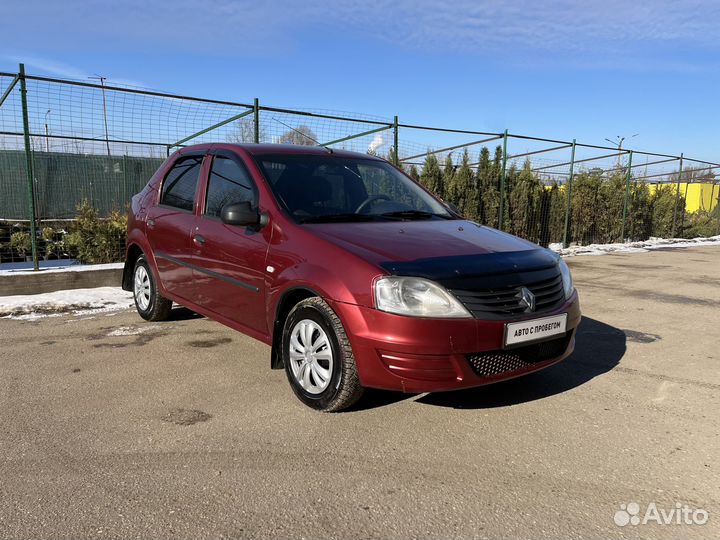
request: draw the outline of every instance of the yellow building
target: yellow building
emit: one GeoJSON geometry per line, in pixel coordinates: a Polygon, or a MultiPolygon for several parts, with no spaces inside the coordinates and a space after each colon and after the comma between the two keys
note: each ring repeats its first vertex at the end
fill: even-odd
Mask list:
{"type": "MultiPolygon", "coordinates": [[[[706,183],[688,183],[680,182],[680,194],[686,198],[686,212],[695,212],[699,210],[712,211],[718,204],[718,198],[720,195],[720,184],[706,183]]],[[[650,193],[654,192],[658,184],[649,184],[650,193]]],[[[676,183],[671,186],[676,187],[676,183]]],[[[668,184],[659,184],[663,186],[668,184]]]]}
{"type": "MultiPolygon", "coordinates": [[[[720,183],[701,182],[693,183],[680,182],[680,194],[686,198],[686,210],[689,214],[700,210],[711,211],[717,207],[720,196],[720,183]]],[[[648,187],[651,194],[653,194],[659,185],[671,185],[674,189],[679,184],[675,183],[671,184],[665,183],[660,184],[654,183],[648,183],[648,187]]],[[[558,186],[561,191],[565,190],[565,184],[558,186]]],[[[546,189],[550,188],[550,184],[545,184],[546,189]]]]}

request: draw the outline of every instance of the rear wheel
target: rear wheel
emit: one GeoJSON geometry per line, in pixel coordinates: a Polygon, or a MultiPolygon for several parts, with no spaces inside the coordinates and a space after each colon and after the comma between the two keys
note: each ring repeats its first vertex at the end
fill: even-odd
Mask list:
{"type": "Polygon", "coordinates": [[[283,329],[282,352],[287,377],[294,392],[301,401],[312,408],[327,412],[337,411],[350,407],[362,396],[363,390],[358,377],[353,353],[348,339],[340,320],[327,303],[317,296],[300,301],[288,315],[283,329]]]}
{"type": "Polygon", "coordinates": [[[172,301],[165,298],[160,295],[151,270],[145,256],[141,255],[137,260],[135,264],[133,276],[133,290],[136,309],[142,318],[149,321],[162,321],[167,319],[170,313],[172,306],[172,301]]]}

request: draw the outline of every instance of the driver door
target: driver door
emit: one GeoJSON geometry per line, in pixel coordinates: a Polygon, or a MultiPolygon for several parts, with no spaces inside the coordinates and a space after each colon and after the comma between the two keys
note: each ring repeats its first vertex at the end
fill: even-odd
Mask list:
{"type": "Polygon", "coordinates": [[[248,201],[256,206],[258,202],[257,189],[240,157],[226,150],[212,152],[210,169],[201,203],[200,215],[192,239],[194,251],[196,298],[197,303],[219,315],[241,325],[254,332],[268,334],[265,309],[265,261],[270,239],[271,227],[258,227],[225,225],[220,218],[222,207],[227,204],[248,201]]]}

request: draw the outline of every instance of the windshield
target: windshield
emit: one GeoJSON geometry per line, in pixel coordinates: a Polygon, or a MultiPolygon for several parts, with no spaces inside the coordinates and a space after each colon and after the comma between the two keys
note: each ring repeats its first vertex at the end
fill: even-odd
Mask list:
{"type": "Polygon", "coordinates": [[[309,155],[261,155],[256,159],[278,201],[297,222],[302,223],[400,220],[456,219],[454,215],[441,203],[388,163],[381,160],[341,157],[328,154],[327,156],[309,155]]]}

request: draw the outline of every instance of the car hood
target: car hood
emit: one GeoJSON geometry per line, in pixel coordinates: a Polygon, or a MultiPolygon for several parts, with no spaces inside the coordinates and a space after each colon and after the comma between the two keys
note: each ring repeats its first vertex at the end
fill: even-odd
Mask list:
{"type": "Polygon", "coordinates": [[[425,220],[418,221],[324,224],[305,225],[316,235],[393,274],[402,275],[411,275],[436,279],[493,274],[521,269],[547,267],[556,264],[557,256],[537,245],[506,233],[468,221],[460,220],[425,220]]]}

